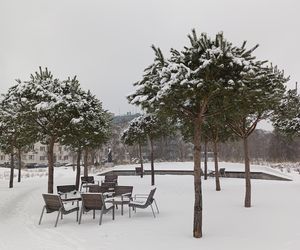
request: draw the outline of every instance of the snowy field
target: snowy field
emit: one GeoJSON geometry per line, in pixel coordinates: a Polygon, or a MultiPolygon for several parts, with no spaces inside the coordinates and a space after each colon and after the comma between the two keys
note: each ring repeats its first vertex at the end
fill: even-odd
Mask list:
{"type": "MultiPolygon", "coordinates": [[[[156,175],[156,182],[157,192],[155,196],[161,213],[154,219],[150,209],[140,210],[129,219],[127,206],[122,217],[119,210],[116,210],[116,218],[112,222],[110,214],[104,215],[102,225],[98,225],[99,213],[96,213],[96,220],[92,220],[92,212],[83,215],[81,226],[76,223],[76,213],[65,215],[63,220],[59,221],[58,227],[54,228],[55,220],[57,213],[45,214],[41,225],[37,225],[43,205],[42,193],[47,192],[47,174],[31,174],[20,183],[15,182],[15,186],[12,190],[7,188],[9,182],[4,177],[4,173],[8,169],[0,169],[0,197],[0,250],[21,249],[39,250],[46,249],[104,249],[111,250],[124,249],[139,250],[182,249],[221,250],[246,249],[298,250],[300,245],[300,221],[299,217],[300,201],[300,175],[296,173],[283,173],[293,179],[293,181],[278,181],[252,180],[252,208],[243,208],[244,190],[244,179],[221,178],[222,192],[216,192],[213,177],[203,182],[203,201],[204,205],[203,220],[203,239],[196,239],[192,238],[193,211],[193,176],[156,175]]],[[[134,193],[144,193],[150,190],[150,177],[146,176],[142,179],[137,176],[120,176],[119,185],[134,185],[134,193]]],[[[74,183],[75,175],[71,168],[55,168],[55,190],[57,185],[74,183]]],[[[185,163],[163,163],[157,164],[157,168],[166,168],[187,169],[193,167],[191,162],[185,163]]],[[[242,164],[220,163],[220,167],[242,169],[242,164]]],[[[254,166],[272,172],[277,171],[266,167],[254,166]]],[[[135,167],[126,165],[116,167],[121,168],[135,167]]],[[[96,180],[102,180],[102,176],[95,176],[96,180]]]]}

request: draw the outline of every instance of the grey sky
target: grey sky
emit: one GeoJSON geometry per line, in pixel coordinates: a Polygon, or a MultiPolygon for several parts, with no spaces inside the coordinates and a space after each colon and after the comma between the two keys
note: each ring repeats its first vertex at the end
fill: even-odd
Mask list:
{"type": "Polygon", "coordinates": [[[296,0],[251,0],[246,1],[238,0],[210,0],[206,1],[198,0],[121,0],[117,1],[87,0],[0,0],[0,93],[4,92],[14,84],[14,79],[19,78],[26,81],[32,72],[36,71],[40,65],[48,67],[56,77],[63,79],[68,76],[77,75],[83,87],[92,91],[102,101],[105,108],[117,114],[136,110],[127,103],[125,96],[134,90],[132,83],[139,80],[144,68],[152,62],[153,53],[150,48],[151,44],[157,45],[167,54],[171,47],[180,49],[189,42],[186,37],[193,27],[199,32],[207,32],[210,36],[219,31],[223,31],[226,38],[236,44],[240,43],[244,40],[248,41],[250,47],[259,42],[260,46],[256,53],[259,59],[268,59],[285,71],[291,78],[290,88],[300,77],[299,47],[300,41],[300,2],[296,0]]]}

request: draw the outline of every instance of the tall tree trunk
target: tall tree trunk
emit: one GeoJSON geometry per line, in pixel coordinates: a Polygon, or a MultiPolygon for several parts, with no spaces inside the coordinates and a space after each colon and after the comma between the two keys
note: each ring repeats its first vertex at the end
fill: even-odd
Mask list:
{"type": "Polygon", "coordinates": [[[216,191],[220,191],[221,190],[220,183],[219,173],[218,160],[218,145],[216,140],[213,141],[214,157],[215,173],[215,177],[216,191]]]}
{"type": "Polygon", "coordinates": [[[80,148],[77,152],[77,158],[76,171],[77,169],[76,174],[76,179],[75,186],[76,184],[76,189],[79,190],[80,181],[81,167],[80,160],[81,162],[81,152],[80,148]]]}
{"type": "Polygon", "coordinates": [[[207,180],[207,174],[208,170],[207,161],[208,161],[207,150],[208,139],[206,138],[205,137],[204,148],[204,179],[207,180]]]}
{"type": "Polygon", "coordinates": [[[143,178],[143,170],[144,172],[143,164],[142,149],[142,147],[140,143],[138,144],[139,148],[139,155],[140,159],[141,171],[141,178],[143,178]]]}
{"type": "Polygon", "coordinates": [[[251,207],[251,188],[250,171],[250,165],[248,147],[248,140],[246,136],[243,138],[244,148],[245,168],[245,189],[246,187],[245,196],[245,201],[244,206],[247,207],[251,207]]]}
{"type": "Polygon", "coordinates": [[[56,139],[53,135],[49,140],[47,156],[48,156],[48,193],[53,193],[54,174],[54,144],[56,139]]]}
{"type": "Polygon", "coordinates": [[[151,169],[151,185],[154,186],[155,184],[154,169],[154,160],[153,145],[153,139],[148,136],[148,142],[150,149],[150,153],[151,169]]]}
{"type": "Polygon", "coordinates": [[[84,175],[85,177],[88,176],[88,150],[86,149],[84,149],[84,175]]]}
{"type": "Polygon", "coordinates": [[[155,180],[154,165],[154,158],[153,145],[153,141],[150,137],[150,141],[151,157],[151,184],[152,186],[155,185],[155,180]]]}
{"type": "Polygon", "coordinates": [[[9,188],[13,188],[14,171],[14,148],[12,145],[11,150],[10,156],[11,166],[9,185],[9,188]]]}
{"type": "Polygon", "coordinates": [[[21,149],[18,149],[18,182],[21,182],[21,168],[22,164],[21,159],[21,149]]]}
{"type": "Polygon", "coordinates": [[[194,188],[195,192],[194,211],[193,236],[193,237],[197,238],[201,238],[202,236],[202,197],[201,176],[201,129],[202,119],[200,115],[199,116],[194,122],[194,139],[193,137],[194,143],[194,188]]]}

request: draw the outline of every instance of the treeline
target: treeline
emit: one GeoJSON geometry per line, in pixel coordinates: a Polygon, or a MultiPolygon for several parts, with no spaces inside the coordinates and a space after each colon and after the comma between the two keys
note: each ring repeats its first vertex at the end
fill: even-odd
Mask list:
{"type": "MultiPolygon", "coordinates": [[[[256,129],[249,138],[249,152],[252,163],[273,162],[296,162],[300,160],[300,142],[299,138],[289,138],[275,131],[267,131],[260,129],[256,129]]],[[[182,135],[178,132],[171,136],[165,136],[154,140],[154,153],[156,161],[193,161],[193,144],[185,141],[182,135]]],[[[118,132],[122,131],[122,127],[126,126],[126,122],[115,126],[115,138],[112,142],[112,146],[114,154],[114,160],[118,163],[139,163],[139,150],[137,145],[127,146],[117,139],[119,138],[118,132]]],[[[219,151],[219,161],[244,162],[243,140],[239,139],[237,140],[229,140],[218,145],[219,151]]],[[[143,146],[143,157],[146,162],[150,159],[150,152],[149,147],[146,142],[143,146]]],[[[212,146],[209,142],[207,151],[212,152],[212,146]]],[[[202,153],[204,150],[204,145],[202,145],[202,153]]]]}
{"type": "MultiPolygon", "coordinates": [[[[285,136],[275,131],[271,132],[258,129],[253,132],[253,133],[249,138],[249,151],[250,157],[253,163],[266,162],[284,162],[288,161],[292,162],[296,162],[300,160],[300,142],[299,138],[292,139],[285,136]]],[[[219,152],[220,160],[226,161],[230,161],[241,162],[244,160],[244,155],[242,147],[242,143],[241,139],[236,141],[228,141],[219,145],[219,152]]]]}

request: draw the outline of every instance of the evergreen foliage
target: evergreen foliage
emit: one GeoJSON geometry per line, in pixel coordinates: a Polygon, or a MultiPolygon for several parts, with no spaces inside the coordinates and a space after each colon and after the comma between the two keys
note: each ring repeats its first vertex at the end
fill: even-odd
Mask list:
{"type": "MultiPolygon", "coordinates": [[[[22,116],[20,112],[21,106],[16,103],[12,103],[8,101],[8,95],[3,95],[1,99],[0,106],[0,150],[5,153],[10,155],[11,161],[11,168],[9,186],[11,189],[13,186],[14,168],[16,151],[20,152],[23,151],[36,141],[36,136],[35,138],[36,131],[34,126],[27,122],[26,118],[22,116]]],[[[20,183],[21,171],[21,160],[20,153],[18,153],[18,159],[19,171],[18,180],[20,183]]]]}
{"type": "MultiPolygon", "coordinates": [[[[80,163],[81,153],[88,150],[98,148],[102,145],[107,142],[110,136],[111,132],[111,115],[107,111],[102,108],[102,103],[89,91],[87,92],[81,92],[81,102],[84,104],[77,109],[78,115],[71,120],[68,126],[64,129],[64,133],[60,139],[60,143],[67,146],[74,151],[77,152],[77,158],[80,158],[77,161],[77,165],[76,184],[79,188],[80,174],[80,163]]],[[[86,164],[85,163],[84,175],[87,176],[88,172],[86,164]]]]}
{"type": "Polygon", "coordinates": [[[300,130],[300,97],[297,93],[297,89],[291,89],[293,90],[288,90],[285,94],[283,99],[282,99],[280,104],[276,108],[272,118],[273,124],[277,131],[278,132],[283,134],[290,138],[292,138],[295,136],[299,136],[300,130]]]}
{"type": "Polygon", "coordinates": [[[16,85],[10,88],[8,91],[6,100],[12,105],[18,105],[21,107],[19,111],[22,117],[26,117],[26,121],[36,126],[37,130],[36,139],[41,141],[48,145],[48,193],[53,193],[53,173],[54,155],[53,151],[54,143],[56,142],[65,134],[68,127],[74,119],[80,118],[80,110],[83,110],[86,104],[82,97],[84,93],[81,89],[78,81],[75,77],[62,81],[53,77],[52,73],[46,68],[44,71],[40,66],[39,72],[32,74],[29,81],[24,81],[18,80],[16,85]]]}

